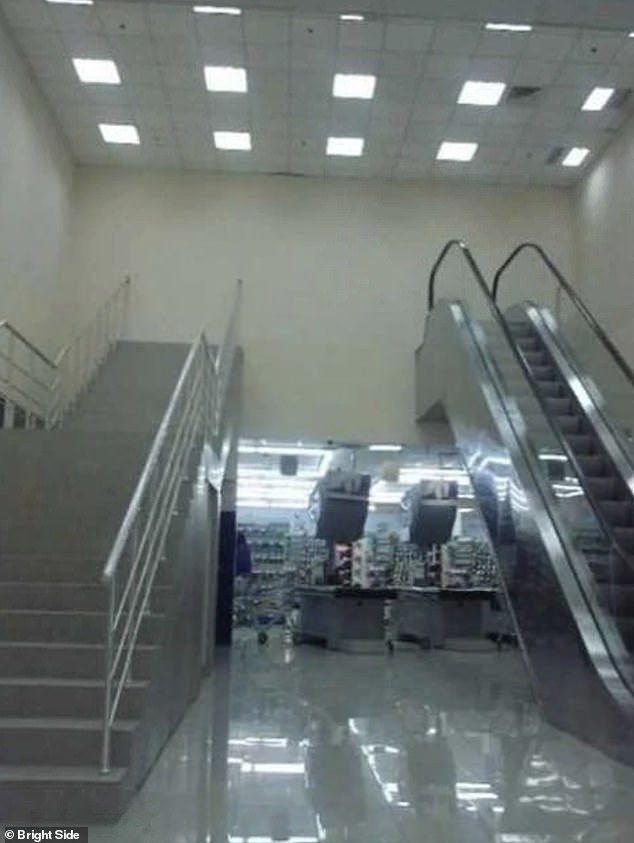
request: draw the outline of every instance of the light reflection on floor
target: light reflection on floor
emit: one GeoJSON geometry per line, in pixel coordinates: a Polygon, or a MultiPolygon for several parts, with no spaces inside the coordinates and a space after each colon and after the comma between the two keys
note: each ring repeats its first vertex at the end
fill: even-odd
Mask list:
{"type": "Polygon", "coordinates": [[[313,843],[615,843],[631,843],[634,838],[634,773],[572,738],[541,723],[517,652],[427,652],[409,648],[390,655],[346,655],[305,647],[287,651],[278,640],[261,649],[250,636],[219,667],[169,745],[127,815],[116,827],[91,829],[91,843],[313,843]]]}

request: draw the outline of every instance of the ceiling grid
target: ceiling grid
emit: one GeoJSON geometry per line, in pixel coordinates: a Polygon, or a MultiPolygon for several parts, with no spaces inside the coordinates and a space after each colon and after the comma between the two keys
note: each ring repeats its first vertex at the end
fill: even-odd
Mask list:
{"type": "MultiPolygon", "coordinates": [[[[44,0],[0,0],[10,30],[65,132],[79,163],[281,173],[311,176],[350,176],[389,179],[433,178],[505,183],[575,184],[585,168],[562,167],[563,154],[575,148],[591,150],[584,166],[597,156],[631,114],[634,104],[628,93],[634,86],[634,42],[627,27],[611,28],[607,13],[591,27],[579,24],[589,19],[586,6],[570,4],[569,26],[547,22],[559,13],[551,2],[500,3],[466,0],[444,3],[444,17],[403,16],[408,3],[382,1],[364,21],[340,21],[336,3],[279,2],[275,8],[243,8],[240,15],[196,14],[190,2],[159,0],[95,0],[93,5],[49,3],[44,0]],[[205,88],[205,65],[244,67],[248,77],[248,93],[212,93],[205,88]],[[112,59],[120,72],[122,85],[83,84],[73,69],[72,58],[112,59]],[[378,78],[372,99],[333,98],[334,73],[373,75],[378,78]],[[503,7],[517,20],[522,8],[546,21],[525,32],[488,31],[484,14],[503,7]],[[492,107],[457,104],[466,81],[505,83],[502,102],[492,107]],[[100,123],[133,124],[139,129],[140,146],[105,144],[98,128],[100,123]],[[326,156],[328,137],[363,137],[363,155],[356,157],[326,156]],[[436,160],[443,141],[478,144],[473,160],[460,163],[436,160]],[[249,132],[251,151],[216,150],[214,131],[249,132]],[[601,111],[581,111],[585,100],[595,87],[615,88],[616,93],[601,111]],[[483,17],[474,20],[474,8],[481,7],[483,17]]],[[[602,6],[620,22],[625,5],[613,0],[602,6]]],[[[435,2],[426,0],[417,6],[429,14],[435,2]]]]}

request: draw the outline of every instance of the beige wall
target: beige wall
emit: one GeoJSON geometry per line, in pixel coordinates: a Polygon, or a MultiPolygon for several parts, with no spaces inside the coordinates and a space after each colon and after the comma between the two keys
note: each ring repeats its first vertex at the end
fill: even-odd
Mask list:
{"type": "MultiPolygon", "coordinates": [[[[529,237],[545,242],[566,269],[571,258],[569,192],[552,189],[516,189],[232,175],[81,168],[77,172],[68,277],[77,289],[77,319],[84,319],[126,273],[134,277],[130,335],[139,339],[189,340],[203,324],[213,340],[219,338],[229,308],[234,278],[245,279],[243,338],[246,353],[245,433],[249,435],[310,437],[355,440],[415,440],[413,353],[422,336],[426,306],[426,281],[432,261],[447,238],[458,235],[470,241],[485,270],[491,271],[518,240],[529,237]]],[[[439,292],[453,293],[445,276],[439,292]]]]}
{"type": "Polygon", "coordinates": [[[60,270],[70,211],[73,168],[70,156],[43,100],[29,77],[22,60],[15,51],[0,20],[0,319],[9,319],[24,333],[53,354],[66,338],[69,329],[70,291],[62,284],[60,270]]]}
{"type": "Polygon", "coordinates": [[[630,121],[595,165],[576,192],[576,276],[580,290],[599,320],[607,329],[630,363],[634,366],[634,121],[630,121]]]}

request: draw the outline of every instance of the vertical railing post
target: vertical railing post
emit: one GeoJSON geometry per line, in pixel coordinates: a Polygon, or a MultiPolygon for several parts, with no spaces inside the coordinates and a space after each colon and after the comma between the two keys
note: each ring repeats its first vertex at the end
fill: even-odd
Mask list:
{"type": "Polygon", "coordinates": [[[114,637],[115,599],[116,593],[114,576],[108,583],[106,630],[104,656],[104,695],[103,720],[101,771],[104,775],[110,773],[111,751],[111,708],[113,696],[113,678],[112,671],[114,647],[114,637]]]}

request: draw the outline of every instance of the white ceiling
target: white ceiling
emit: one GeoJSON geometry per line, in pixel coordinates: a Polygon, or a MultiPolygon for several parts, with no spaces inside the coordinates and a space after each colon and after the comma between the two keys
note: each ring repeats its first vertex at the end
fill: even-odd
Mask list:
{"type": "Polygon", "coordinates": [[[252,1],[240,17],[193,14],[190,2],[148,2],[144,0],[96,0],[94,7],[51,5],[41,0],[0,0],[8,25],[67,136],[78,162],[103,164],[405,179],[425,177],[496,182],[570,184],[583,172],[545,163],[554,147],[588,146],[596,157],[634,108],[634,99],[619,110],[610,107],[599,113],[581,113],[581,104],[594,85],[634,88],[634,41],[627,34],[634,26],[634,2],[495,0],[368,0],[348,5],[335,0],[313,4],[280,0],[274,10],[252,1]],[[455,105],[461,86],[468,79],[544,87],[542,92],[524,103],[488,108],[455,105]],[[203,66],[207,63],[247,67],[249,94],[208,93],[204,85],[203,66]],[[70,58],[114,58],[124,81],[120,87],[84,85],[76,78],[70,58]],[[332,99],[333,72],[378,74],[376,94],[372,102],[332,99]],[[98,122],[131,122],[139,126],[141,147],[115,147],[104,144],[97,130],[98,122]],[[359,159],[326,158],[325,149],[327,135],[354,135],[366,138],[365,155],[359,159]],[[434,160],[441,140],[476,141],[481,145],[471,164],[438,163],[434,160]],[[485,32],[485,20],[550,21],[567,14],[569,26],[538,25],[530,35],[485,32]],[[249,130],[254,138],[252,152],[217,152],[212,143],[213,130],[249,130]],[[381,12],[365,23],[341,23],[336,12],[353,7],[381,12]],[[402,17],[414,5],[432,17],[402,17]],[[596,29],[579,28],[578,21],[591,23],[596,29]]]}

